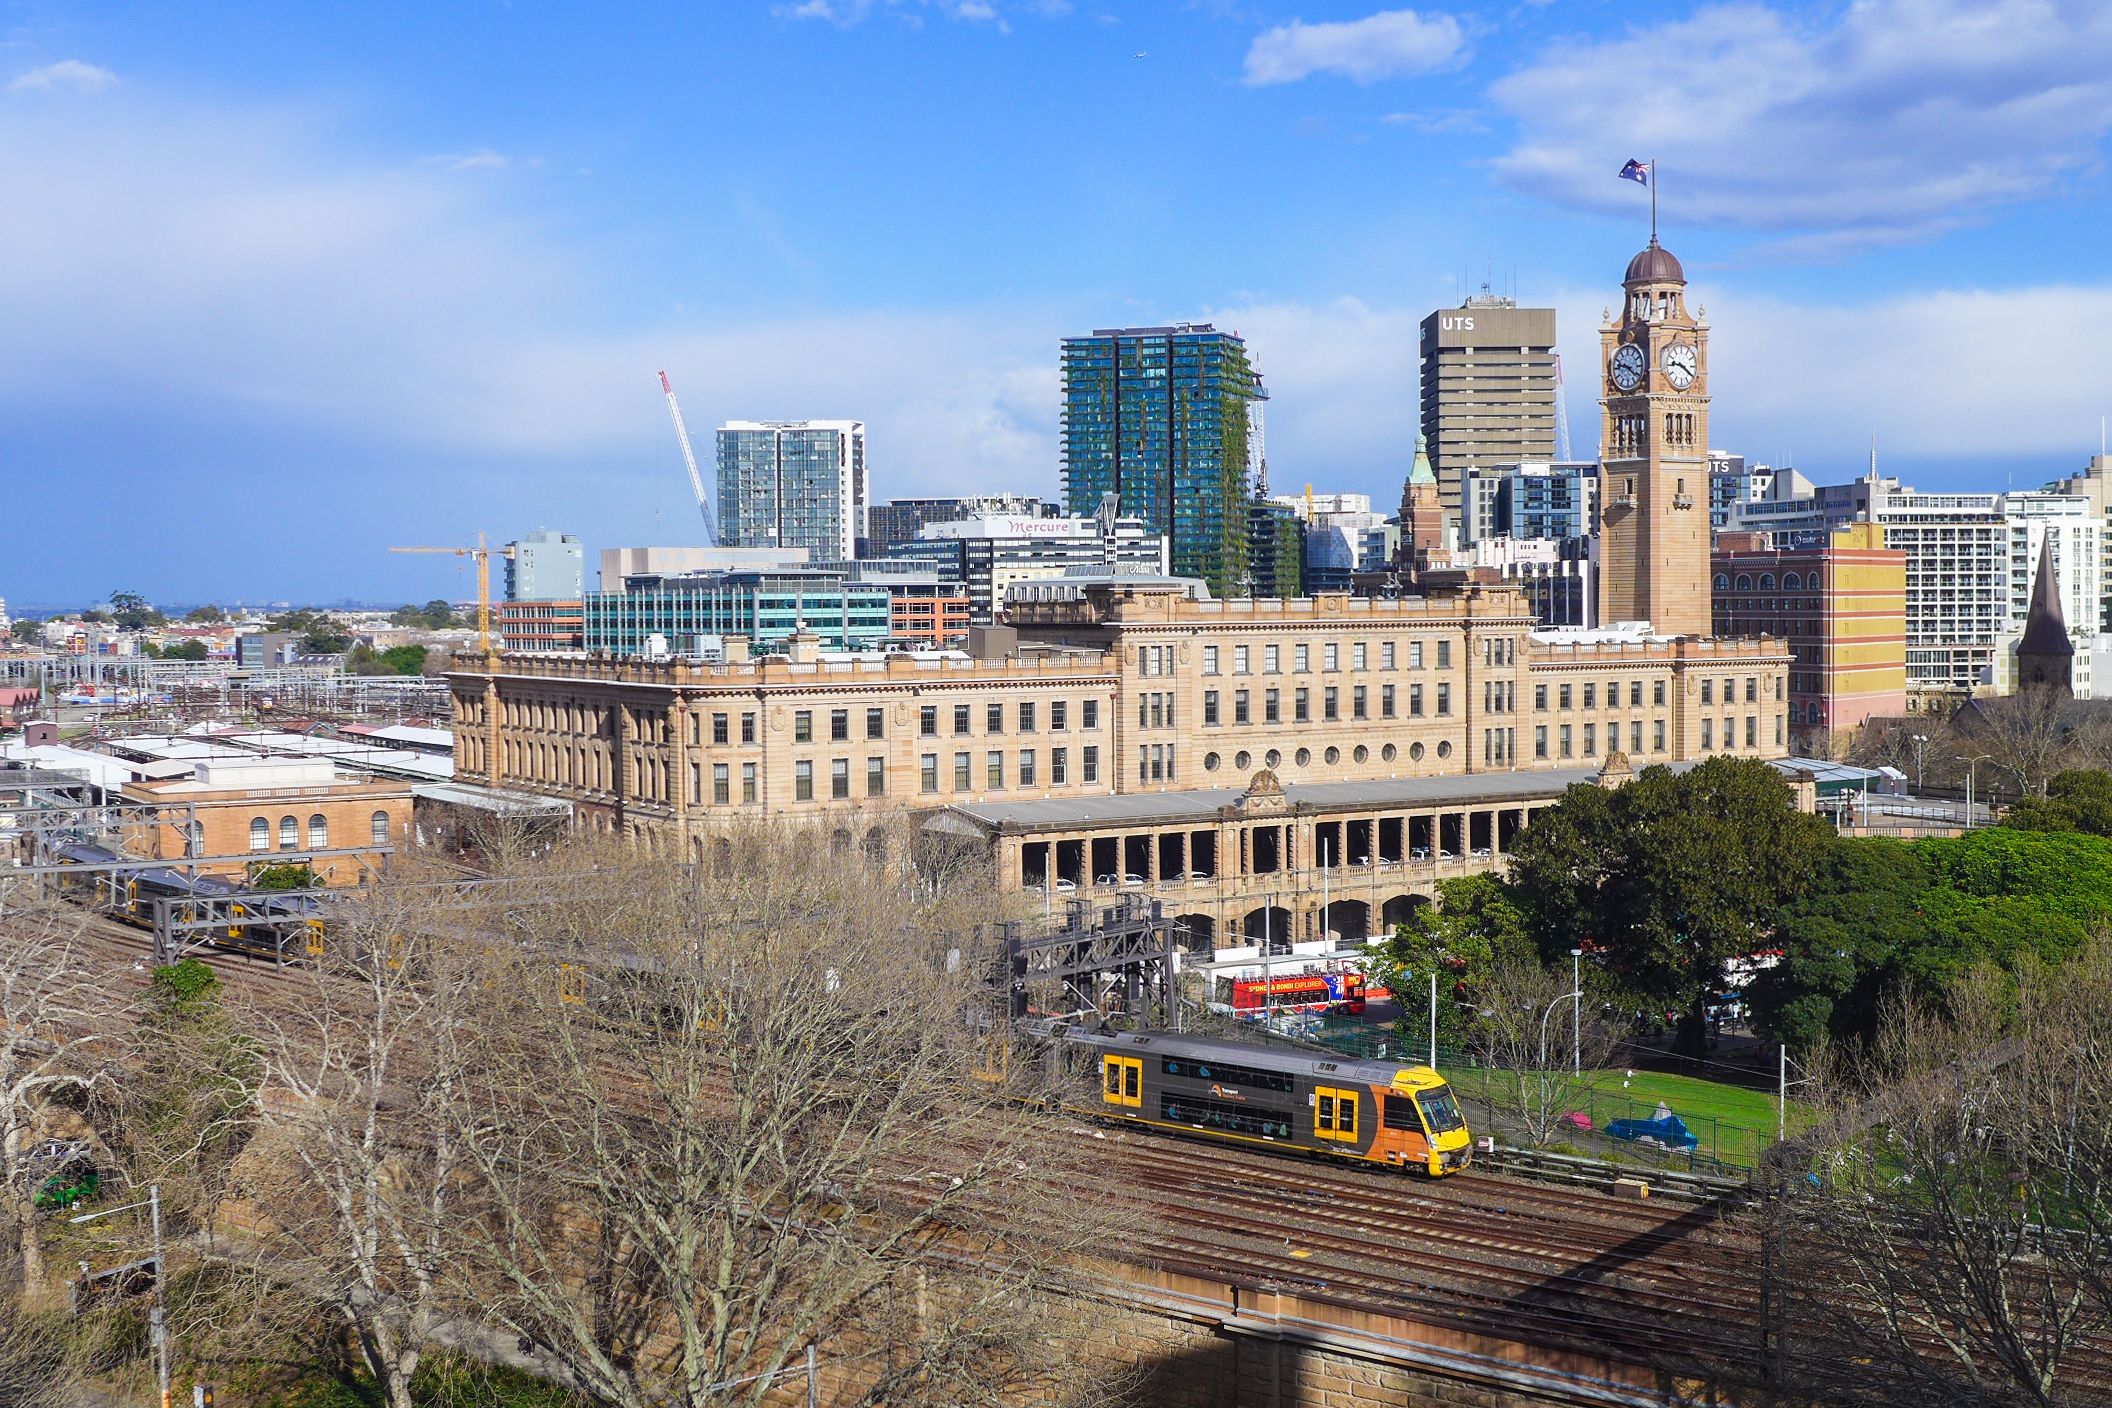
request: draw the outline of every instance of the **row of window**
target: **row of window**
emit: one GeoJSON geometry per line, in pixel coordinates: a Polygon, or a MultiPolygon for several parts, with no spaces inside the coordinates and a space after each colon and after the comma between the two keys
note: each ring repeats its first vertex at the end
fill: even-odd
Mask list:
{"type": "MultiPolygon", "coordinates": [[[[1540,725],[1534,728],[1534,756],[1539,759],[1576,757],[1577,726],[1563,724],[1558,726],[1540,725]]],[[[1581,756],[1597,756],[1599,739],[1597,724],[1581,724],[1581,756]]],[[[1708,751],[1716,748],[1718,736],[1713,717],[1699,720],[1699,750],[1708,751]]],[[[1663,753],[1667,748],[1667,723],[1662,719],[1650,721],[1650,752],[1663,753]]],[[[1633,720],[1628,725],[1628,752],[1637,755],[1644,753],[1645,721],[1633,720]]],[[[1743,747],[1752,748],[1759,746],[1760,721],[1757,715],[1743,716],[1743,747]]],[[[1738,747],[1738,718],[1726,716],[1722,721],[1721,748],[1728,749],[1738,747]]],[[[1606,724],[1605,743],[1609,752],[1621,747],[1621,725],[1617,721],[1606,724]]],[[[1774,744],[1784,744],[1783,717],[1775,716],[1774,744]]],[[[1485,761],[1502,761],[1500,751],[1497,757],[1485,757],[1485,761]]],[[[1505,730],[1485,731],[1501,736],[1505,730]]],[[[1485,741],[1485,756],[1490,747],[1485,741]]]]}
{"type": "MultiPolygon", "coordinates": [[[[1278,750],[1270,748],[1261,759],[1265,768],[1276,769],[1282,765],[1285,756],[1278,750]]],[[[1253,765],[1253,756],[1243,749],[1232,757],[1232,766],[1239,771],[1246,771],[1253,765]]],[[[1314,756],[1309,748],[1300,747],[1292,757],[1298,767],[1310,766],[1314,756]]],[[[1213,750],[1205,755],[1203,764],[1206,771],[1217,771],[1223,762],[1223,757],[1213,750]]],[[[1331,746],[1324,750],[1323,761],[1330,766],[1338,765],[1342,756],[1342,749],[1331,746]]],[[[1409,759],[1420,762],[1426,754],[1425,745],[1419,741],[1410,744],[1407,750],[1409,759]]],[[[1368,761],[1371,749],[1359,743],[1352,750],[1353,761],[1360,765],[1368,761]]],[[[1393,762],[1397,756],[1396,744],[1386,743],[1380,750],[1381,759],[1386,762],[1393,762]]],[[[1449,758],[1453,750],[1450,741],[1441,741],[1435,746],[1439,759],[1449,758]]]]}
{"type": "MultiPolygon", "coordinates": [[[[1320,669],[1326,673],[1342,670],[1345,653],[1350,671],[1370,670],[1374,655],[1369,642],[1325,642],[1319,647],[1320,669]]],[[[1222,674],[1228,648],[1231,675],[1253,674],[1256,648],[1245,644],[1228,647],[1211,644],[1202,647],[1202,674],[1222,674]]],[[[1137,672],[1145,677],[1172,673],[1175,646],[1139,647],[1137,672]]],[[[1283,674],[1285,646],[1270,644],[1259,647],[1260,674],[1283,674]]],[[[1515,642],[1506,639],[1485,641],[1485,663],[1504,664],[1515,659],[1515,642]]],[[[1302,643],[1289,646],[1292,673],[1308,673],[1312,671],[1313,646],[1302,643]]],[[[1396,641],[1377,642],[1377,669],[1390,671],[1399,668],[1400,652],[1396,641]]],[[[1406,641],[1407,669],[1425,669],[1426,641],[1406,641]]],[[[1452,642],[1447,638],[1432,642],[1435,669],[1452,668],[1452,642]]]]}
{"type": "MultiPolygon", "coordinates": [[[[1261,691],[1262,722],[1269,725],[1283,722],[1283,690],[1271,688],[1261,691]]],[[[1300,687],[1291,690],[1292,723],[1312,722],[1313,689],[1300,687]]],[[[1330,722],[1342,719],[1342,689],[1331,685],[1320,690],[1321,720],[1330,722]]],[[[1231,722],[1236,725],[1252,724],[1252,691],[1241,689],[1231,692],[1231,722]]],[[[1349,719],[1362,720],[1370,718],[1370,687],[1358,685],[1349,688],[1349,719]]],[[[1223,723],[1222,692],[1208,689],[1203,694],[1203,725],[1216,726],[1223,723]]],[[[1378,718],[1397,718],[1397,685],[1378,686],[1378,718]]],[[[1425,715],[1425,685],[1418,683],[1406,686],[1409,717],[1425,715]]],[[[1452,706],[1451,684],[1442,681],[1435,686],[1434,697],[1437,715],[1450,715],[1452,706]]],[[[1173,722],[1170,695],[1165,717],[1169,727],[1173,722]]]]}
{"type": "MultiPolygon", "coordinates": [[[[1019,788],[1042,786],[1039,750],[1021,749],[1014,760],[1003,750],[989,750],[983,758],[983,790],[1005,790],[1009,773],[1019,788]]],[[[847,800],[853,796],[853,759],[825,759],[828,800],[847,800]]],[[[875,754],[864,759],[863,796],[874,798],[888,796],[887,758],[875,754]]],[[[801,759],[793,762],[794,800],[817,800],[817,760],[801,759]]],[[[1067,746],[1047,749],[1048,786],[1068,785],[1071,780],[1071,751],[1067,746]]],[[[712,805],[730,805],[733,800],[734,779],[732,763],[712,764],[712,805]]],[[[975,755],[966,751],[953,754],[953,791],[976,791],[975,755]]],[[[941,790],[941,755],[927,752],[919,759],[919,790],[934,795],[941,790]]],[[[760,800],[758,764],[739,764],[740,802],[751,804],[760,800]]],[[[1098,783],[1100,774],[1100,747],[1086,746],[1079,748],[1079,782],[1098,783]]],[[[692,788],[701,795],[702,764],[692,764],[692,788]]]]}
{"type": "MultiPolygon", "coordinates": [[[[302,850],[302,827],[297,816],[287,815],[280,818],[277,825],[278,850],[287,851],[302,850]]],[[[330,848],[328,819],[322,814],[313,814],[307,820],[305,849],[313,851],[330,848]]],[[[272,825],[268,817],[258,816],[249,823],[249,848],[253,853],[272,850],[272,825]]],[[[387,811],[375,811],[370,818],[370,845],[383,846],[390,844],[390,819],[387,811]]],[[[191,843],[195,853],[201,838],[194,834],[191,843]]]]}

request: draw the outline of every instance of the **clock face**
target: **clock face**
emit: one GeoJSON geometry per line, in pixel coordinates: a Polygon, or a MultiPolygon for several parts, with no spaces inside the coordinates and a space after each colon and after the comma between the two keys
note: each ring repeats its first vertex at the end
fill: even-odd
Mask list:
{"type": "Polygon", "coordinates": [[[1692,344],[1678,343],[1666,347],[1660,357],[1666,377],[1675,389],[1684,390],[1692,384],[1698,372],[1698,358],[1696,349],[1692,344]]]}
{"type": "Polygon", "coordinates": [[[1610,365],[1610,376],[1617,389],[1625,392],[1634,389],[1641,381],[1647,366],[1646,354],[1640,346],[1631,343],[1620,346],[1614,353],[1610,365]]]}

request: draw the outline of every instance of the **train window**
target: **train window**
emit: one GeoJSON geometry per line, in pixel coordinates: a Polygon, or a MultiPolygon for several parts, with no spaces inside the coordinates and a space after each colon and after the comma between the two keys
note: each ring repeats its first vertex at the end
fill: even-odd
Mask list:
{"type": "Polygon", "coordinates": [[[1208,1099],[1200,1096],[1168,1091],[1160,1096],[1160,1115],[1166,1122],[1268,1139],[1287,1139],[1291,1137],[1290,1112],[1208,1099]]]}
{"type": "Polygon", "coordinates": [[[1383,1124],[1386,1129],[1423,1133],[1424,1127],[1416,1109],[1416,1102],[1411,1095],[1389,1093],[1384,1096],[1383,1124]]]}
{"type": "Polygon", "coordinates": [[[250,851],[268,851],[270,847],[270,826],[267,818],[257,817],[250,822],[249,845],[250,851]]]}
{"type": "Polygon", "coordinates": [[[290,851],[299,848],[299,823],[297,818],[289,815],[282,818],[279,824],[279,846],[281,850],[290,851]]]}
{"type": "Polygon", "coordinates": [[[1418,1102],[1432,1132],[1441,1134],[1463,1127],[1465,1122],[1449,1088],[1440,1087],[1420,1093],[1418,1102]]]}
{"type": "Polygon", "coordinates": [[[1251,1067],[1218,1062],[1169,1057],[1162,1061],[1162,1072],[1171,1076],[1290,1093],[1295,1087],[1290,1075],[1251,1067]]]}
{"type": "Polygon", "coordinates": [[[310,849],[325,849],[329,846],[327,818],[321,814],[314,814],[309,818],[307,827],[308,845],[310,849]]]}
{"type": "Polygon", "coordinates": [[[1315,1135],[1321,1139],[1354,1141],[1357,1137],[1357,1118],[1358,1096],[1355,1090],[1321,1086],[1315,1088],[1313,1099],[1315,1135]]]}

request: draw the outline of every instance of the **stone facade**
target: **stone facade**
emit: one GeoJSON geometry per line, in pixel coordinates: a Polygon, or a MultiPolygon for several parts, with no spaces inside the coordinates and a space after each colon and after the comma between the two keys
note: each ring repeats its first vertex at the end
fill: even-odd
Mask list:
{"type": "Polygon", "coordinates": [[[1683,270],[1653,237],[1650,246],[1631,261],[1624,280],[1624,312],[1602,324],[1602,576],[1601,621],[1646,621],[1663,634],[1703,636],[1711,630],[1707,323],[1685,309],[1683,270]]]}
{"type": "Polygon", "coordinates": [[[1786,650],[1777,642],[1535,634],[1519,592],[1503,586],[1386,601],[1334,596],[1288,600],[1191,601],[1179,588],[1099,584],[1078,600],[1024,604],[1012,614],[1017,648],[990,660],[903,655],[829,658],[796,641],[788,655],[735,663],[515,655],[453,674],[458,777],[569,798],[595,825],[697,836],[731,817],[822,817],[1000,801],[1245,788],[1264,769],[1290,784],[1394,780],[1594,765],[1618,747],[1643,764],[1715,755],[1782,756],[1786,650]]]}

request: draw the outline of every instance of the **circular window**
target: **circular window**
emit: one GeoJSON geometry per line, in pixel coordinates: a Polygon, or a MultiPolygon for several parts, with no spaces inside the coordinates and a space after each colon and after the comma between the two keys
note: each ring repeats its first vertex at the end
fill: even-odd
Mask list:
{"type": "Polygon", "coordinates": [[[1281,765],[1282,756],[1279,750],[1271,749],[1266,753],[1264,760],[1266,766],[1273,769],[1281,765]]]}
{"type": "Polygon", "coordinates": [[[1390,762],[1395,760],[1397,752],[1395,745],[1391,743],[1384,745],[1381,752],[1381,756],[1384,761],[1390,762]]]}
{"type": "Polygon", "coordinates": [[[1311,751],[1306,748],[1300,748],[1295,755],[1295,762],[1297,766],[1302,767],[1308,766],[1311,761],[1311,751]]]}
{"type": "MultiPolygon", "coordinates": [[[[1359,764],[1367,762],[1369,755],[1368,747],[1359,744],[1353,751],[1353,761],[1359,764]]],[[[1389,757],[1390,755],[1390,744],[1389,746],[1389,757]]]]}
{"type": "Polygon", "coordinates": [[[1340,752],[1339,748],[1331,746],[1325,750],[1324,761],[1331,766],[1340,762],[1340,752]]]}
{"type": "Polygon", "coordinates": [[[1424,755],[1424,746],[1420,741],[1410,744],[1409,755],[1412,761],[1420,761],[1424,755]]]}
{"type": "Polygon", "coordinates": [[[1437,749],[1438,758],[1448,758],[1452,752],[1452,745],[1448,740],[1439,742],[1437,749]]]}
{"type": "Polygon", "coordinates": [[[1206,771],[1214,771],[1219,768],[1221,760],[1219,754],[1215,752],[1209,752],[1203,760],[1206,771]]]}
{"type": "Polygon", "coordinates": [[[1245,751],[1240,751],[1235,755],[1234,766],[1237,770],[1244,771],[1251,767],[1251,755],[1245,751]]]}

